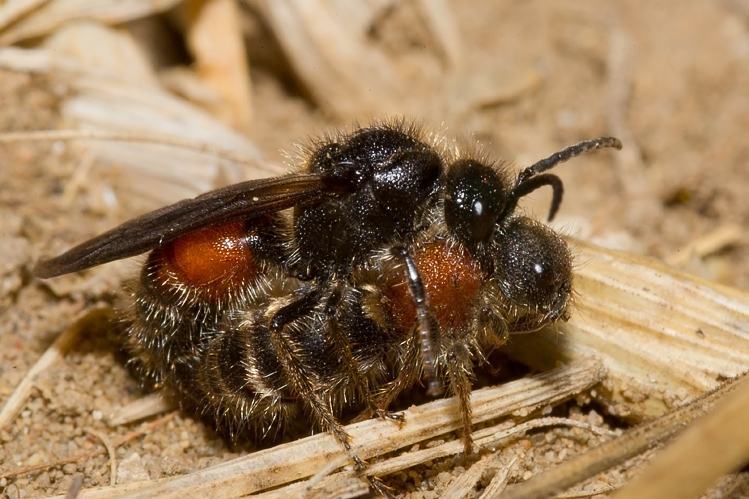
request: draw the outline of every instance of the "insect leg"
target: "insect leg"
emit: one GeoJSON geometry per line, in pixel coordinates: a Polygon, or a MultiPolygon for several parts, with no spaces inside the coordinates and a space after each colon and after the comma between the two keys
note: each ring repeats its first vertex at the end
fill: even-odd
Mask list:
{"type": "Polygon", "coordinates": [[[364,468],[364,462],[352,452],[350,443],[351,438],[334,415],[331,407],[318,394],[314,385],[314,374],[308,369],[296,350],[292,339],[286,337],[285,332],[287,325],[314,309],[321,295],[320,291],[316,289],[308,293],[298,300],[280,309],[271,320],[270,333],[270,338],[291,389],[296,393],[301,401],[307,405],[313,416],[324,430],[330,433],[340,442],[348,456],[354,461],[356,470],[364,468]]]}
{"type": "Polygon", "coordinates": [[[436,373],[433,340],[436,322],[427,310],[426,296],[422,279],[414,261],[404,246],[395,246],[392,250],[393,254],[403,259],[406,266],[406,274],[410,293],[415,305],[419,330],[420,346],[424,376],[427,381],[427,393],[431,396],[437,396],[443,392],[443,387],[436,373]]]}
{"type": "MultiPolygon", "coordinates": [[[[400,358],[400,362],[393,368],[397,373],[394,379],[379,387],[375,405],[382,410],[386,410],[404,389],[410,388],[418,380],[420,372],[419,357],[420,348],[418,337],[413,336],[407,341],[405,350],[400,358]]],[[[372,417],[373,413],[368,409],[353,419],[352,423],[363,421],[372,417]]]]}
{"type": "Polygon", "coordinates": [[[470,355],[462,345],[453,345],[450,350],[447,356],[447,371],[451,390],[458,399],[460,406],[461,418],[463,426],[463,433],[464,451],[465,455],[471,455],[473,445],[472,432],[472,412],[470,404],[471,387],[470,376],[473,364],[470,355]]]}
{"type": "Polygon", "coordinates": [[[395,499],[394,495],[390,493],[390,488],[388,487],[379,479],[377,477],[367,476],[367,480],[375,491],[380,495],[386,499],[395,499]]]}
{"type": "Polygon", "coordinates": [[[329,334],[329,338],[334,344],[353,384],[360,390],[367,407],[368,418],[373,414],[381,418],[391,420],[400,424],[404,421],[403,414],[393,413],[380,408],[375,402],[370,389],[368,379],[360,375],[359,365],[352,352],[352,347],[345,335],[339,322],[340,309],[342,300],[342,285],[338,284],[328,298],[325,308],[325,313],[327,317],[327,327],[329,334]]]}
{"type": "Polygon", "coordinates": [[[269,328],[273,331],[279,333],[289,324],[302,317],[308,314],[318,305],[321,295],[321,289],[316,288],[308,288],[302,296],[291,303],[279,309],[274,315],[270,322],[269,328]]]}

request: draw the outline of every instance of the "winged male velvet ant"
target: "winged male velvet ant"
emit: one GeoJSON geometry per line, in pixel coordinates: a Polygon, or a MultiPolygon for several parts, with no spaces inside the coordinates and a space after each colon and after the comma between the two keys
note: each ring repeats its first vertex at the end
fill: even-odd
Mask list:
{"type": "Polygon", "coordinates": [[[338,417],[343,406],[364,405],[366,418],[373,414],[399,420],[386,409],[401,391],[424,379],[431,394],[439,394],[443,386],[460,401],[465,453],[472,452],[470,397],[473,368],[513,333],[532,331],[568,317],[573,278],[571,253],[565,241],[546,225],[516,213],[518,200],[543,186],[551,186],[553,193],[549,219],[555,216],[564,194],[561,179],[545,171],[582,153],[601,148],[622,148],[618,139],[606,137],[579,142],[525,169],[513,178],[506,165],[445,147],[441,142],[427,139],[417,127],[403,122],[388,122],[325,138],[307,149],[307,159],[297,173],[236,184],[140,216],[36,266],[35,276],[49,278],[150,251],[136,286],[132,308],[126,312],[126,348],[145,383],[168,386],[186,409],[199,412],[236,437],[255,431],[265,435],[306,411],[315,425],[333,434],[360,467],[338,417]]]}

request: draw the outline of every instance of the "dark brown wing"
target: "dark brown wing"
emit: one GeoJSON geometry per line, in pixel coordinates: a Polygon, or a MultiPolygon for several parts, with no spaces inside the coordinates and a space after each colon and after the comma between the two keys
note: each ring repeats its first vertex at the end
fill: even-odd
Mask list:
{"type": "Polygon", "coordinates": [[[142,215],[73,248],[60,256],[39,262],[34,269],[34,275],[41,278],[48,278],[78,271],[105,263],[137,255],[159,247],[174,240],[199,230],[242,218],[250,218],[317,201],[333,194],[333,190],[326,189],[319,175],[291,174],[278,177],[243,182],[215,190],[142,215]]]}

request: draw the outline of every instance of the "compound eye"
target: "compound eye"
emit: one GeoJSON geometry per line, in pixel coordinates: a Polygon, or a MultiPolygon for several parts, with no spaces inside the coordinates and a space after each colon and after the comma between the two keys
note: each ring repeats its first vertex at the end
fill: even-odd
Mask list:
{"type": "Polygon", "coordinates": [[[471,246],[477,243],[486,242],[492,237],[497,219],[504,210],[507,195],[500,177],[493,169],[474,160],[467,159],[458,161],[452,164],[447,175],[445,206],[445,219],[448,227],[462,242],[467,243],[471,246]]]}

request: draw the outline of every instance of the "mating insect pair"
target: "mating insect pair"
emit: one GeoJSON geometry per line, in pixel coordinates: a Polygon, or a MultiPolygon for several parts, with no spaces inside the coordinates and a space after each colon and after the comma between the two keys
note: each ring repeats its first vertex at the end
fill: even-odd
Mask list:
{"type": "Polygon", "coordinates": [[[317,426],[333,434],[359,465],[337,415],[343,407],[362,406],[364,416],[399,417],[386,411],[398,394],[424,378],[432,395],[446,387],[460,402],[465,452],[472,452],[470,398],[473,365],[486,362],[489,351],[502,345],[511,333],[532,331],[567,317],[572,283],[572,257],[564,240],[545,225],[515,213],[519,199],[546,185],[554,190],[549,219],[553,218],[562,200],[562,181],[545,170],[589,150],[622,146],[615,138],[599,138],[579,143],[538,162],[512,179],[505,166],[428,143],[416,127],[399,122],[380,124],[328,138],[312,146],[299,173],[237,184],[140,216],[53,259],[40,262],[34,271],[38,277],[52,277],[150,251],[136,288],[132,307],[127,313],[126,346],[145,383],[166,385],[188,410],[198,411],[234,436],[280,428],[304,411],[317,426]]]}

